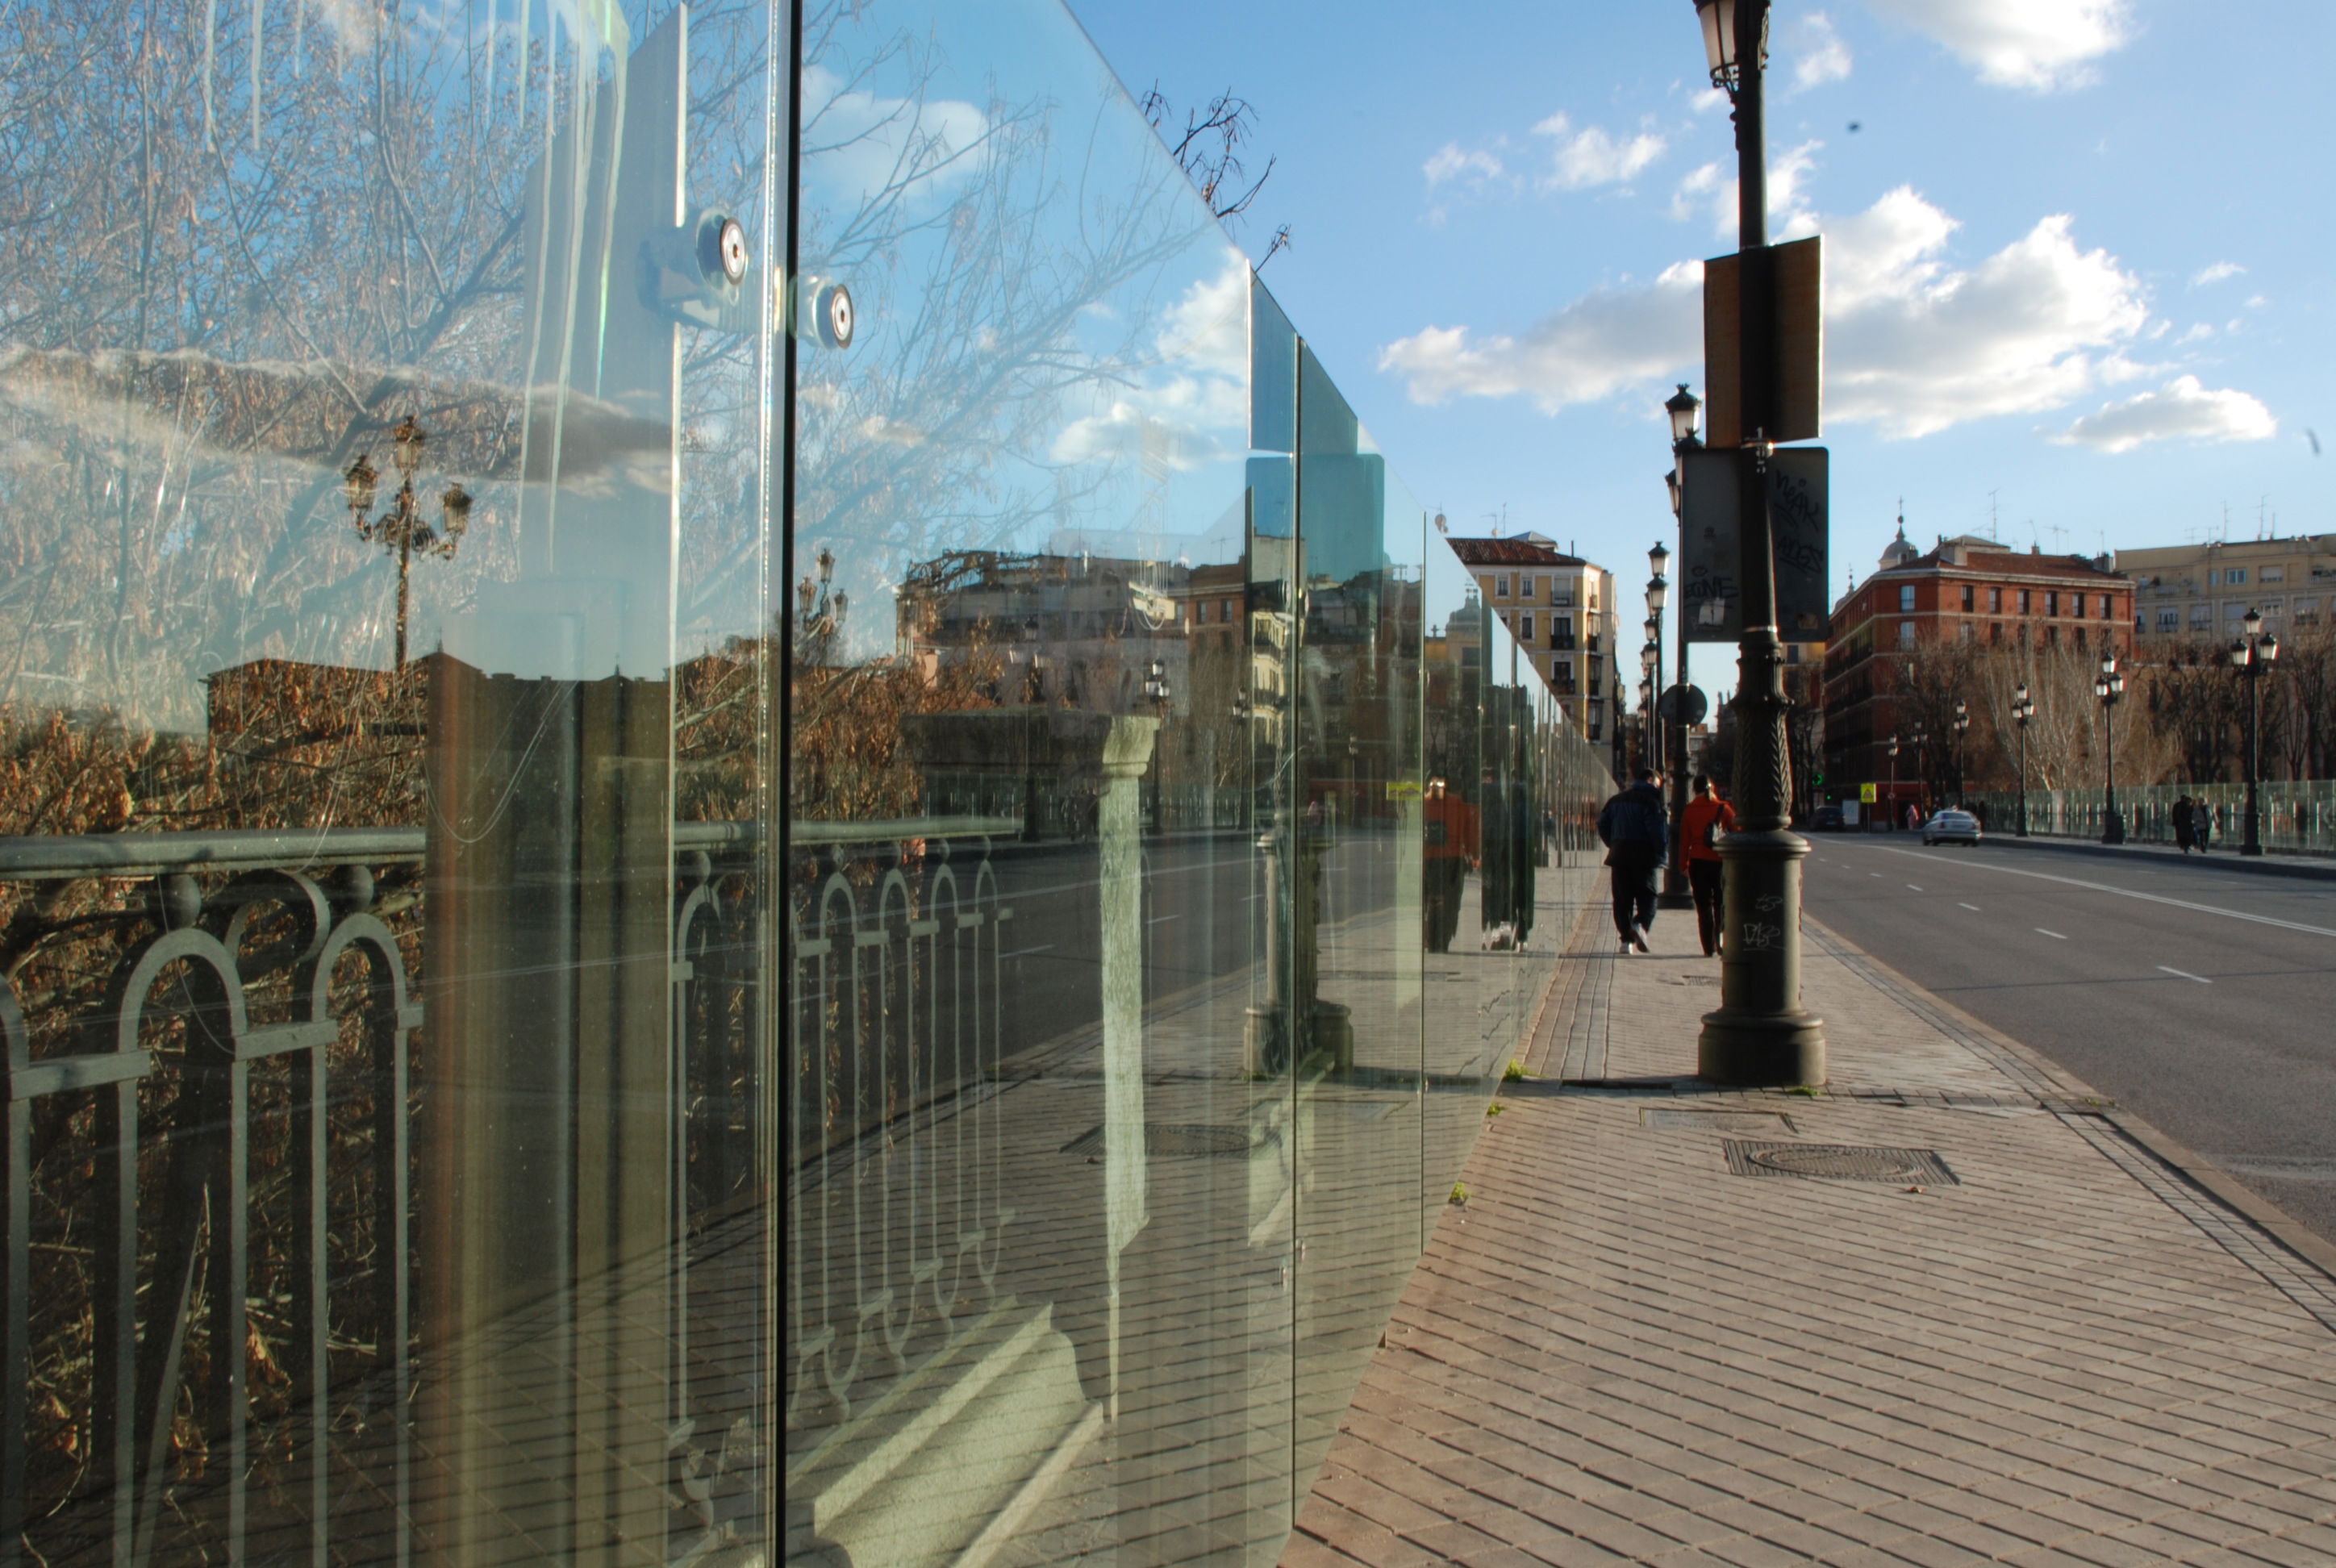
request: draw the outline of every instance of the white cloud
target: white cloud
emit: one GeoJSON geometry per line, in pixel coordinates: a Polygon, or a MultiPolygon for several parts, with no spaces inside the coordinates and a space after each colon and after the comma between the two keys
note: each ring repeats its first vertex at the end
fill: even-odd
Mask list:
{"type": "MultiPolygon", "coordinates": [[[[1770,159],[1767,191],[1769,221],[1776,238],[1798,238],[1815,231],[1815,219],[1801,199],[1823,141],[1808,141],[1770,159]]],[[[1682,179],[1674,192],[1669,211],[1675,219],[1689,219],[1699,210],[1708,210],[1717,234],[1731,239],[1738,233],[1738,180],[1718,161],[1701,165],[1682,179]]]]}
{"type": "Polygon", "coordinates": [[[1466,326],[1432,327],[1387,346],[1379,355],[1379,369],[1404,375],[1413,402],[1433,404],[1453,396],[1526,395],[1544,413],[1554,413],[1570,404],[1599,401],[1624,388],[1669,375],[1675,367],[1701,355],[1701,263],[1685,261],[1668,269],[1650,287],[1597,291],[1533,325],[1521,337],[1496,336],[1472,340],[1466,326]]]}
{"type": "Polygon", "coordinates": [[[812,64],[803,70],[802,91],[805,109],[803,163],[809,200],[857,203],[873,200],[896,182],[903,184],[906,200],[919,209],[939,205],[959,186],[980,174],[988,161],[991,126],[988,114],[969,102],[938,98],[894,98],[848,86],[842,78],[825,67],[812,64]]]}
{"type": "Polygon", "coordinates": [[[1567,115],[1559,112],[1533,127],[1533,132],[1554,140],[1550,170],[1538,181],[1543,189],[1572,190],[1624,182],[1635,177],[1661,155],[1667,146],[1663,137],[1650,131],[1621,138],[1596,125],[1574,130],[1567,115]]]}
{"type": "Polygon", "coordinates": [[[2247,268],[2238,264],[2225,260],[2214,263],[2201,269],[2191,280],[2191,287],[2195,287],[2208,286],[2244,273],[2247,268]]]}
{"type": "Polygon", "coordinates": [[[1193,468],[1220,455],[1222,448],[1205,433],[1190,425],[1162,419],[1128,402],[1117,402],[1105,414],[1074,420],[1057,434],[1049,453],[1056,463],[1072,463],[1140,456],[1157,459],[1172,469],[1193,468]]]}
{"type": "Polygon", "coordinates": [[[1830,82],[1846,79],[1853,72],[1852,54],[1825,13],[1815,10],[1803,16],[1796,26],[1794,84],[1797,91],[1806,91],[1830,82]]]}
{"type": "Polygon", "coordinates": [[[2185,375],[2157,391],[2104,405],[2098,413],[2079,418],[2053,440],[2088,446],[2115,454],[2154,441],[2186,440],[2214,443],[2267,439],[2276,433],[2277,423],[2259,399],[2234,389],[2208,390],[2195,376],[2185,375]]]}
{"type": "Polygon", "coordinates": [[[2122,45],[2130,34],[2127,0],[1865,0],[1870,8],[1932,38],[1977,71],[1983,81],[1997,85],[2040,91],[2083,85],[2094,78],[2089,63],[2122,45]]]}
{"type": "Polygon", "coordinates": [[[2211,325],[2202,322],[2195,324],[2183,334],[2176,341],[2177,345],[2187,344],[2205,339],[2212,336],[2214,330],[2211,325]]]}
{"type": "Polygon", "coordinates": [[[1430,189],[1465,175],[1472,184],[1499,179],[1506,172],[1502,160],[1492,152],[1481,150],[1465,151],[1455,141],[1448,142],[1426,162],[1422,169],[1430,189]]]}

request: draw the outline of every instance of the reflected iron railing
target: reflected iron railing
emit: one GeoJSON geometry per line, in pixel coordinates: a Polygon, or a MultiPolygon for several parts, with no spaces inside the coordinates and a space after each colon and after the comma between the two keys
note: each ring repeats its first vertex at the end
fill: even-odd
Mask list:
{"type": "MultiPolygon", "coordinates": [[[[0,1185],[8,1227],[0,1264],[0,1561],[153,1563],[198,1545],[227,1556],[406,1563],[423,1551],[412,1524],[418,1464],[412,1396],[431,1349],[416,1328],[415,1159],[414,1037],[425,1021],[410,953],[419,951],[424,829],[379,828],[0,838],[0,882],[34,883],[6,930],[0,993],[6,1115],[0,1185]],[[18,979],[34,953],[111,931],[96,1000],[55,1018],[61,990],[25,1007],[18,979]],[[35,1251],[65,1246],[87,1256],[85,1300],[34,1298],[35,1251]],[[67,888],[129,878],[131,902],[91,914],[55,916],[67,888]],[[85,1360],[84,1385],[58,1395],[50,1360],[85,1360]],[[280,1386],[279,1416],[254,1417],[254,1377],[280,1386]],[[35,1208],[64,1218],[63,1241],[36,1235],[35,1208]],[[38,1455],[33,1398],[52,1399],[38,1455]]],[[[684,1238],[756,1201],[757,825],[676,823],[672,930],[674,1104],[670,1199],[684,1238]]],[[[735,1528],[742,1476],[721,1477],[737,1435],[719,1426],[689,1445],[691,1383],[713,1374],[690,1358],[693,1304],[686,1254],[670,1261],[677,1436],[668,1485],[676,1541],[735,1528]]],[[[745,1323],[707,1339],[751,1337],[745,1323]]],[[[705,1404],[736,1410],[736,1392],[705,1404]]]]}

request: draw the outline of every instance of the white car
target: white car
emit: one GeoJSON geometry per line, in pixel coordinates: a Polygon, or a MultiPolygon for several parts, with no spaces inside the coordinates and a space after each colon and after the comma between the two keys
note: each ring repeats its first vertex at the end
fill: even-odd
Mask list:
{"type": "Polygon", "coordinates": [[[1922,828],[1922,842],[1926,846],[1952,842],[1959,842],[1976,847],[1981,841],[1981,829],[1977,818],[1966,812],[1948,809],[1938,812],[1922,828]]]}

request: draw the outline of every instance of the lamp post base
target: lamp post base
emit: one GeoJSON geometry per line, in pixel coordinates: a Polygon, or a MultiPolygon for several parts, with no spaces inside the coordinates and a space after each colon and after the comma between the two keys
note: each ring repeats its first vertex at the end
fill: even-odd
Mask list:
{"type": "Polygon", "coordinates": [[[2120,813],[2112,810],[2106,815],[2102,843],[2114,845],[2122,843],[2127,840],[2124,822],[2120,813]]]}
{"type": "Polygon", "coordinates": [[[1698,1076],[1714,1082],[1741,1086],[1814,1086],[1826,1082],[1828,1069],[1822,1020],[1799,1006],[1800,862],[1811,850],[1806,838],[1780,830],[1727,835],[1717,847],[1726,866],[1720,1008],[1704,1016],[1698,1045],[1698,1076]]]}

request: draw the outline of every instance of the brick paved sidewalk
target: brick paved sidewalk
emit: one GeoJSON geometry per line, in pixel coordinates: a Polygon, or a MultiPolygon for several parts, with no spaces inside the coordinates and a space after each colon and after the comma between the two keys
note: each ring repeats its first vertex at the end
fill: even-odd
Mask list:
{"type": "MultiPolygon", "coordinates": [[[[1595,915],[1564,961],[1572,991],[1603,1016],[1553,1023],[1528,1067],[1596,1069],[1597,1087],[1544,1078],[1510,1086],[1466,1168],[1469,1203],[1445,1213],[1301,1514],[1283,1564],[1843,1564],[2336,1563],[2336,1284],[2147,1153],[2087,1091],[1812,925],[1805,995],[1827,1023],[1835,1082],[1825,1096],[1707,1091],[1690,1080],[1698,1016],[1717,1002],[1717,961],[1692,955],[1692,920],[1665,914],[1650,957],[1617,959],[1595,915]],[[1791,1175],[1762,1166],[1761,1144],[1931,1151],[1944,1172],[1877,1182],[1791,1175]]],[[[1779,1164],[1826,1164],[1787,1146],[1779,1164]]]]}

